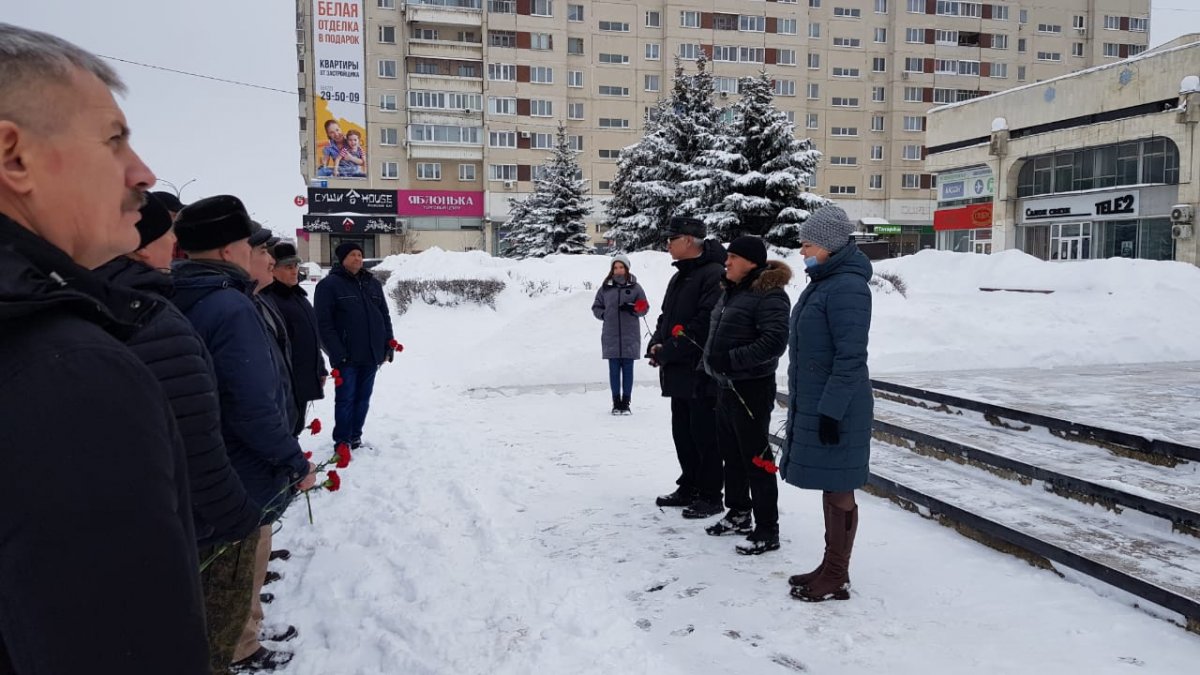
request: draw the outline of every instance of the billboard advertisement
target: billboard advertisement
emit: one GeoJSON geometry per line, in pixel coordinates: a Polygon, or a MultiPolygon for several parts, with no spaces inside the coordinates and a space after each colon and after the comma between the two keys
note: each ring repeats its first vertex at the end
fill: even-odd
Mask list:
{"type": "Polygon", "coordinates": [[[941,173],[937,174],[938,196],[938,202],[946,202],[994,197],[995,193],[995,180],[989,167],[980,167],[972,169],[941,173]]]}
{"type": "Polygon", "coordinates": [[[397,214],[397,192],[392,190],[316,188],[309,188],[307,202],[309,206],[309,213],[314,214],[343,213],[393,215],[397,214]]]}
{"type": "Polygon", "coordinates": [[[399,190],[399,216],[412,217],[449,217],[482,218],[484,214],[484,192],[471,191],[412,190],[399,190]]]}
{"type": "Polygon", "coordinates": [[[396,216],[334,215],[304,215],[303,220],[303,230],[310,233],[349,234],[390,234],[396,231],[396,216]]]}
{"type": "Polygon", "coordinates": [[[364,179],[368,177],[366,101],[364,37],[365,23],[361,1],[347,2],[327,0],[312,0],[314,92],[315,178],[364,179]]]}

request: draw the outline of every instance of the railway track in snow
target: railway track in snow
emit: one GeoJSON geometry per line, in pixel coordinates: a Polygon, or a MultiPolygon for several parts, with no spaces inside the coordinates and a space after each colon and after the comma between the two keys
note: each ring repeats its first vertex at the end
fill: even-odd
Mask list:
{"type": "Polygon", "coordinates": [[[866,489],[994,548],[1023,558],[1034,565],[1082,580],[1092,578],[1124,594],[1130,602],[1200,634],[1200,448],[1140,436],[1045,415],[877,380],[871,475],[866,489]]]}

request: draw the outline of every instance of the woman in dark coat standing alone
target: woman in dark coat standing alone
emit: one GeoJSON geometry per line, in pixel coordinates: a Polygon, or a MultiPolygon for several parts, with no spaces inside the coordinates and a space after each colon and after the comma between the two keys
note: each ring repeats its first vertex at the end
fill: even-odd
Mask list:
{"type": "Polygon", "coordinates": [[[872,274],[872,264],[849,237],[855,228],[841,208],[828,205],[813,213],[800,229],[801,249],[810,281],[792,310],[789,343],[789,409],[785,447],[779,470],[787,482],[801,488],[823,490],[826,553],[815,571],[790,577],[792,597],[811,602],[849,599],[849,563],[858,523],[854,492],[867,482],[873,417],[873,397],[866,360],[872,301],[869,285],[872,274]]]}
{"type": "Polygon", "coordinates": [[[610,384],[613,401],[612,414],[629,414],[633,380],[633,362],[640,358],[642,329],[638,320],[649,312],[649,305],[644,291],[630,271],[629,259],[623,255],[616,255],[611,263],[610,270],[597,293],[591,310],[596,318],[603,321],[601,340],[602,344],[602,356],[609,361],[610,384]]]}

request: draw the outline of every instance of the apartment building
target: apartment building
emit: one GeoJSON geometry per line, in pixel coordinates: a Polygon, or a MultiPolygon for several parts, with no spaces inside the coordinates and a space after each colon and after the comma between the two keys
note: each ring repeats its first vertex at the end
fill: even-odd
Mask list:
{"type": "Polygon", "coordinates": [[[383,190],[397,194],[397,220],[389,234],[387,222],[309,216],[310,244],[318,260],[341,239],[363,237],[374,255],[431,247],[493,250],[511,199],[527,195],[559,122],[564,120],[601,219],[621,148],[636,142],[654,101],[669,94],[676,55],[690,71],[701,52],[709,58],[721,100],[736,101],[738,80],[765,69],[774,77],[777,105],[795,121],[798,135],[812,137],[826,157],[813,183],[816,191],[837,200],[850,214],[876,224],[877,233],[896,237],[901,253],[933,244],[933,179],[923,170],[927,110],[937,105],[965,100],[1138,54],[1148,45],[1149,0],[1051,0],[987,3],[946,0],[801,0],[797,2],[749,0],[410,0],[298,1],[302,171],[313,187],[345,191],[383,190]]]}

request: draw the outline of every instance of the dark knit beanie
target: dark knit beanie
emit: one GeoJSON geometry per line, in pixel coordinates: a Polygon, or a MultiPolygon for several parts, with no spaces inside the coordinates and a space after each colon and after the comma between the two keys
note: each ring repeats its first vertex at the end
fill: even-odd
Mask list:
{"type": "Polygon", "coordinates": [[[145,194],[145,203],[140,210],[141,218],[136,225],[140,238],[138,249],[143,248],[165,235],[172,228],[172,220],[168,209],[155,197],[153,193],[145,194]]]}
{"type": "Polygon", "coordinates": [[[185,205],[181,201],[179,197],[173,193],[165,191],[156,191],[149,194],[157,198],[164,207],[170,212],[176,213],[181,212],[185,205]]]}
{"type": "Polygon", "coordinates": [[[176,216],[175,229],[181,249],[188,252],[198,252],[218,249],[240,240],[249,238],[254,231],[254,224],[240,199],[230,195],[219,195],[199,200],[187,206],[176,216]]]}
{"type": "Polygon", "coordinates": [[[728,247],[728,253],[737,255],[751,262],[760,267],[765,266],[767,261],[767,250],[764,241],[759,237],[744,235],[733,240],[728,247]]]}
{"type": "Polygon", "coordinates": [[[361,254],[363,251],[361,245],[356,242],[348,241],[339,245],[335,250],[335,255],[339,263],[343,262],[348,255],[353,251],[358,250],[361,254]]]}

